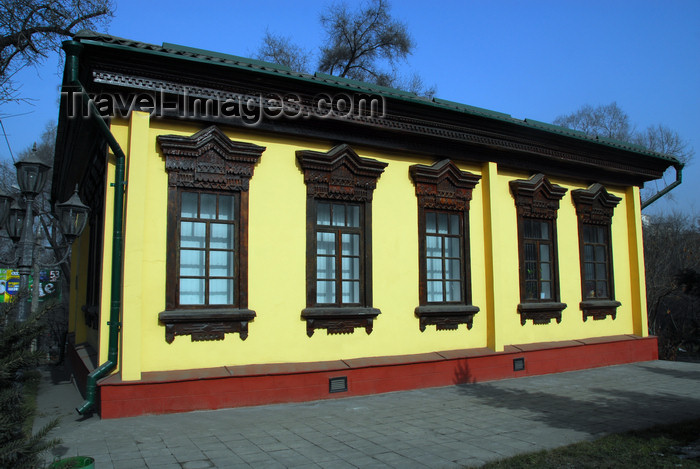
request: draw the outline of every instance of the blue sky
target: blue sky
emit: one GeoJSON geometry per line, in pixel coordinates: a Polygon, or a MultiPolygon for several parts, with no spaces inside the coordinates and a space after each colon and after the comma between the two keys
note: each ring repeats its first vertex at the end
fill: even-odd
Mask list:
{"type": "MultiPolygon", "coordinates": [[[[647,212],[679,210],[700,216],[700,101],[700,1],[694,0],[520,1],[392,1],[392,16],[406,23],[417,46],[402,71],[420,74],[426,85],[436,85],[438,97],[510,114],[514,117],[551,122],[557,115],[572,112],[584,104],[599,105],[615,101],[626,111],[639,130],[660,122],[679,132],[697,152],[696,161],[684,170],[684,183],[673,191],[675,201],[657,201],[647,212]]],[[[117,0],[117,11],[107,30],[109,34],[156,44],[167,42],[243,56],[254,56],[265,30],[293,37],[294,42],[311,49],[321,44],[322,33],[317,19],[330,1],[305,0],[211,1],[195,3],[188,1],[156,2],[117,0]]],[[[19,77],[24,95],[34,99],[33,105],[3,105],[0,114],[15,155],[36,140],[48,122],[56,119],[63,58],[53,54],[41,67],[24,70],[19,77]]],[[[0,140],[0,158],[10,158],[6,143],[0,140]]]]}

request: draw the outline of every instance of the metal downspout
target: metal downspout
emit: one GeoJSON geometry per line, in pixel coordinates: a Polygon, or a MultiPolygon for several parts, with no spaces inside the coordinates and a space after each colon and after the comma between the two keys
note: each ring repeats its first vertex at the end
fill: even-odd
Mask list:
{"type": "Polygon", "coordinates": [[[643,210],[654,202],[662,197],[676,187],[681,184],[682,180],[682,170],[685,164],[679,163],[674,165],[674,168],[676,172],[676,180],[672,183],[641,204],[641,209],[643,210]]]}
{"type": "Polygon", "coordinates": [[[79,55],[83,48],[82,44],[76,41],[71,40],[63,42],[62,46],[66,54],[66,68],[68,75],[67,85],[75,87],[88,107],[87,111],[88,115],[96,123],[99,130],[106,140],[116,159],[114,190],[115,188],[113,219],[112,267],[111,276],[111,296],[109,326],[108,357],[106,361],[88,375],[86,387],[86,400],[80,407],[76,409],[79,414],[83,415],[92,409],[96,401],[97,381],[114,370],[118,362],[118,344],[120,328],[121,293],[122,287],[123,229],[123,206],[125,183],[125,155],[106,123],[99,113],[93,101],[89,97],[78,77],[79,65],[79,55]]]}

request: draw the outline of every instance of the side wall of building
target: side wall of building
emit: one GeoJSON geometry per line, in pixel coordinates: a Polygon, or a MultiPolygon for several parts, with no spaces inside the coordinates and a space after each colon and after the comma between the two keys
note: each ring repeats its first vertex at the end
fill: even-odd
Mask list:
{"type": "MultiPolygon", "coordinates": [[[[294,152],[298,150],[329,151],[332,142],[288,138],[251,131],[223,129],[229,138],[266,147],[250,182],[249,203],[248,306],[258,314],[249,326],[249,337],[244,341],[236,334],[226,334],[224,341],[193,342],[185,335],[168,344],[157,314],[165,309],[165,279],[167,211],[167,177],[164,160],[156,141],[157,135],[192,135],[202,127],[179,122],[150,121],[145,113],[133,113],[129,121],[113,120],[111,129],[128,156],[123,305],[120,370],[123,381],[139,380],[144,372],[196,369],[253,364],[302,363],[369,357],[409,355],[439,351],[486,348],[502,352],[507,345],[571,340],[629,334],[646,336],[646,315],[638,188],[606,187],[608,192],[621,198],[612,218],[612,238],[615,296],[620,303],[616,318],[584,321],[580,310],[581,288],[577,217],[570,191],[587,188],[587,182],[550,177],[550,181],[568,189],[560,203],[557,222],[561,301],[568,305],[559,324],[554,321],[547,325],[521,324],[516,305],[520,303],[517,218],[509,181],[528,178],[530,174],[501,169],[494,163],[456,163],[461,170],[482,176],[473,193],[469,214],[472,303],[480,308],[471,331],[463,325],[453,331],[437,331],[433,325],[421,332],[414,311],[419,304],[418,214],[414,183],[409,174],[409,165],[435,163],[425,157],[353,147],[359,156],[389,163],[377,183],[372,204],[373,306],[381,311],[370,335],[358,327],[353,334],[327,335],[323,329],[308,338],[301,312],[306,306],[306,185],[294,152]]],[[[112,189],[107,188],[100,337],[108,337],[109,277],[111,270],[111,233],[112,189]]],[[[83,272],[86,259],[77,257],[80,248],[74,251],[74,272],[83,272]]],[[[100,362],[107,358],[106,339],[99,344],[100,362]]],[[[108,184],[113,181],[113,164],[109,164],[108,184]]],[[[79,291],[70,310],[81,301],[79,291]]]]}

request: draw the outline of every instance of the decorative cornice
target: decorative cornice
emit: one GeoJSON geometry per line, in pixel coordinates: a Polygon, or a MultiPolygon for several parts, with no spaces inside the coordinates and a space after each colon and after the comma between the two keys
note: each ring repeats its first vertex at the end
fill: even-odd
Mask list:
{"type": "Polygon", "coordinates": [[[464,211],[469,209],[469,204],[472,197],[472,191],[481,178],[481,176],[460,170],[451,160],[446,159],[429,166],[419,164],[410,166],[409,172],[415,184],[415,191],[420,205],[425,208],[456,210],[464,211]]]}
{"type": "Polygon", "coordinates": [[[523,179],[510,181],[510,185],[511,191],[515,200],[516,209],[519,216],[523,216],[548,219],[556,219],[560,201],[566,192],[566,188],[553,184],[542,174],[539,173],[526,180],[523,179]]]}
{"type": "Polygon", "coordinates": [[[614,209],[622,199],[611,194],[600,184],[596,183],[585,189],[572,190],[572,198],[575,205],[577,214],[580,220],[584,223],[607,225],[611,225],[614,209]]]}
{"type": "Polygon", "coordinates": [[[346,144],[341,144],[326,152],[319,152],[308,150],[301,150],[296,152],[297,159],[304,173],[304,181],[307,186],[307,192],[309,196],[322,198],[370,202],[378,179],[388,164],[372,159],[358,156],[356,152],[346,144]]]}
{"type": "MultiPolygon", "coordinates": [[[[323,120],[333,120],[405,133],[461,142],[482,147],[496,148],[510,152],[517,152],[591,167],[598,166],[614,172],[645,180],[657,179],[664,172],[654,165],[647,167],[607,158],[597,152],[580,149],[575,150],[544,144],[538,139],[518,137],[445,122],[406,115],[385,115],[381,117],[352,114],[348,116],[324,115],[323,120]]],[[[258,89],[240,85],[229,80],[224,84],[204,77],[192,83],[187,83],[181,77],[177,78],[171,73],[152,70],[142,70],[143,75],[136,74],[133,66],[122,66],[104,63],[92,71],[94,83],[132,89],[145,90],[157,97],[163,93],[174,96],[252,103],[257,108],[266,110],[262,114],[278,115],[280,103],[277,97],[281,92],[279,86],[268,89],[261,85],[258,89]],[[270,94],[274,97],[269,99],[265,97],[270,94]]],[[[302,94],[295,90],[295,115],[312,118],[318,114],[313,94],[302,94]]],[[[511,118],[507,123],[518,123],[518,128],[542,131],[541,127],[533,127],[526,122],[511,118]]],[[[275,122],[275,129],[282,130],[281,122],[278,118],[275,122]]],[[[241,122],[229,119],[231,125],[237,125],[241,122]]],[[[290,124],[293,128],[298,120],[290,119],[290,124]]],[[[583,143],[598,144],[597,140],[583,143]]],[[[619,147],[625,151],[632,151],[626,147],[619,147]]],[[[617,147],[613,145],[611,150],[616,151],[617,147]]],[[[192,119],[198,120],[193,114],[192,119]]]]}
{"type": "Polygon", "coordinates": [[[168,182],[169,186],[190,188],[247,191],[249,187],[249,181],[253,174],[254,168],[266,148],[249,143],[232,141],[217,126],[210,126],[190,136],[166,135],[157,136],[157,140],[165,159],[165,167],[169,177],[168,182]]]}

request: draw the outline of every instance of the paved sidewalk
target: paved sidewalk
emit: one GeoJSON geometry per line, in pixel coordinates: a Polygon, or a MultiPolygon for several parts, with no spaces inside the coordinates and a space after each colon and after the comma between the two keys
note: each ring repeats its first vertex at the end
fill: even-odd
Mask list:
{"type": "Polygon", "coordinates": [[[62,416],[60,427],[51,433],[64,441],[46,460],[75,455],[88,455],[96,458],[96,469],[179,468],[334,468],[415,467],[446,468],[472,466],[521,453],[556,447],[617,432],[700,417],[700,364],[657,361],[510,380],[312,402],[104,420],[96,416],[80,421],[73,409],[83,401],[71,382],[54,377],[54,385],[48,372],[40,388],[37,426],[54,416],[62,416]]]}

